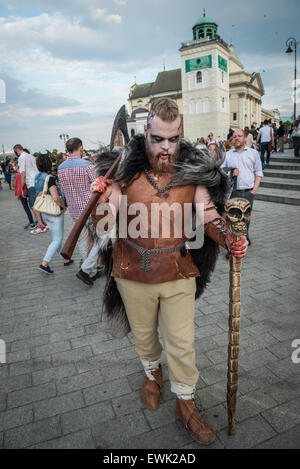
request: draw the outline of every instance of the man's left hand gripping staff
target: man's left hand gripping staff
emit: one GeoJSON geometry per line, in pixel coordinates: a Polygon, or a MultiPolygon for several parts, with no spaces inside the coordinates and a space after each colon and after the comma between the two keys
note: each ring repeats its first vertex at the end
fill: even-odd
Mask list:
{"type": "Polygon", "coordinates": [[[240,240],[235,242],[234,242],[232,237],[229,233],[226,236],[226,243],[228,247],[229,252],[235,257],[237,258],[241,258],[245,257],[247,249],[248,249],[248,241],[245,236],[242,236],[240,240]]]}
{"type": "Polygon", "coordinates": [[[103,176],[99,176],[91,185],[90,188],[91,192],[99,192],[103,193],[106,197],[107,198],[109,198],[112,192],[112,188],[113,180],[111,179],[107,179],[103,176]]]}

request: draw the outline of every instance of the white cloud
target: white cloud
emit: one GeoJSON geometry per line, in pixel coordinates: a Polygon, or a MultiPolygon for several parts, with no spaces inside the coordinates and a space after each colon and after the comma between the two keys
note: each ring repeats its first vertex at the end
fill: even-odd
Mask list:
{"type": "Polygon", "coordinates": [[[112,15],[108,15],[105,19],[106,19],[106,21],[110,22],[114,22],[120,24],[122,23],[122,17],[118,14],[110,14],[112,15]]]}

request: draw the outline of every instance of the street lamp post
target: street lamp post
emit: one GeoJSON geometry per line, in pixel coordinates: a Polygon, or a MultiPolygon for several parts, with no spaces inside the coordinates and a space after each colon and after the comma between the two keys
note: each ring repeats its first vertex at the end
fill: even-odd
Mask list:
{"type": "Polygon", "coordinates": [[[69,138],[69,135],[65,134],[61,134],[59,135],[60,139],[62,139],[64,141],[64,145],[66,146],[66,142],[69,138]]]}
{"type": "Polygon", "coordinates": [[[293,36],[286,41],[287,50],[286,51],[287,54],[291,54],[293,52],[293,48],[291,47],[294,47],[295,57],[294,76],[294,120],[296,120],[296,103],[297,95],[296,97],[297,79],[297,42],[295,38],[293,36]]]}

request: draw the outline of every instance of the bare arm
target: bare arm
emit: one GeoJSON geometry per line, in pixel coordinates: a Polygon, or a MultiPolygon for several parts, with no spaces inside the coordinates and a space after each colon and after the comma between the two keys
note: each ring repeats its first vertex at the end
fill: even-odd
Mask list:
{"type": "Polygon", "coordinates": [[[58,188],[54,185],[49,188],[49,190],[51,195],[53,199],[56,203],[58,205],[64,209],[64,210],[66,209],[65,205],[63,201],[59,195],[57,189],[58,188]]]}
{"type": "Polygon", "coordinates": [[[255,179],[253,190],[251,192],[252,194],[256,194],[257,191],[261,181],[261,176],[256,176],[255,179]]]}

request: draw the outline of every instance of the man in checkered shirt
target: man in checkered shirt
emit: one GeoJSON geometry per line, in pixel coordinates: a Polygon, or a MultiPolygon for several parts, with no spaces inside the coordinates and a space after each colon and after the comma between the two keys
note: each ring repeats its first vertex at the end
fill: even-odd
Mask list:
{"type": "MultiPolygon", "coordinates": [[[[66,143],[66,149],[69,156],[58,168],[58,178],[60,187],[64,194],[66,199],[68,208],[71,218],[75,221],[78,219],[88,203],[91,196],[90,185],[96,178],[93,166],[89,161],[82,158],[83,154],[83,146],[82,141],[78,138],[71,138],[66,143]]],[[[90,235],[94,231],[90,217],[84,227],[78,240],[78,246],[83,262],[79,271],[76,276],[86,284],[92,286],[94,280],[100,276],[99,273],[100,269],[97,269],[98,249],[96,241],[90,250],[90,235]]]]}

